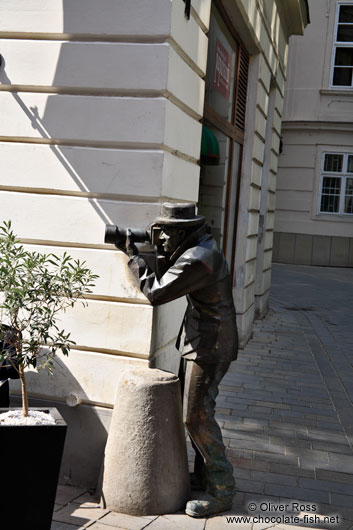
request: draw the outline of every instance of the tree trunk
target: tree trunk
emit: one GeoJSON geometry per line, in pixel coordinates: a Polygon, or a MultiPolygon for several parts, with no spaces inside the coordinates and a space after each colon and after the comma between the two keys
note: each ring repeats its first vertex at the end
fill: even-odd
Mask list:
{"type": "Polygon", "coordinates": [[[24,369],[22,365],[20,365],[19,368],[19,372],[21,384],[22,400],[22,413],[24,417],[28,417],[28,399],[26,386],[26,382],[25,378],[24,369]]]}

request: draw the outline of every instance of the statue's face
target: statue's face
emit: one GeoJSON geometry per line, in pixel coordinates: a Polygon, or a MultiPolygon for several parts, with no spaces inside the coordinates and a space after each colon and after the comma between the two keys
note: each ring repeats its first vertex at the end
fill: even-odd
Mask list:
{"type": "Polygon", "coordinates": [[[180,229],[175,227],[171,227],[163,226],[160,233],[159,238],[160,244],[163,249],[165,254],[172,254],[182,242],[185,236],[185,230],[180,229]]]}

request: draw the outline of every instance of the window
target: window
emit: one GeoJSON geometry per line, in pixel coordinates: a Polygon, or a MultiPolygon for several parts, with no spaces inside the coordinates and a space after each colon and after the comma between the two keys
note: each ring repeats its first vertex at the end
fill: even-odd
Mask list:
{"type": "Polygon", "coordinates": [[[331,83],[333,87],[352,88],[353,58],[353,3],[339,3],[337,6],[334,40],[332,79],[331,83]]]}
{"type": "Polygon", "coordinates": [[[349,214],[353,214],[353,154],[333,153],[325,153],[323,159],[320,200],[319,203],[319,213],[349,214]]]}

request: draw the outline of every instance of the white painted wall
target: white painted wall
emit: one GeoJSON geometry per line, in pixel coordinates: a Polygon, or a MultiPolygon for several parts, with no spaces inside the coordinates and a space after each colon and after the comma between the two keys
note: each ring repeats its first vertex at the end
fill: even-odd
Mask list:
{"type": "Polygon", "coordinates": [[[282,133],[283,137],[283,152],[280,157],[277,196],[275,231],[279,233],[300,234],[318,236],[334,236],[352,238],[353,216],[318,214],[318,200],[322,158],[324,151],[339,152],[353,152],[352,125],[353,90],[330,88],[330,77],[336,9],[337,4],[336,0],[321,2],[309,0],[311,19],[303,38],[291,37],[289,52],[288,75],[286,86],[282,133]]]}

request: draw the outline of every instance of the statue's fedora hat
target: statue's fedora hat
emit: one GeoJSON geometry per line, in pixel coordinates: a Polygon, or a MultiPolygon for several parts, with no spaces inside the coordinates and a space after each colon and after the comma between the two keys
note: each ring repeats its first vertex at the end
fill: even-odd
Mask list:
{"type": "Polygon", "coordinates": [[[194,203],[163,203],[161,209],[160,216],[155,219],[155,224],[161,225],[182,226],[191,226],[201,224],[205,222],[205,217],[200,215],[196,215],[196,209],[194,203]]]}

